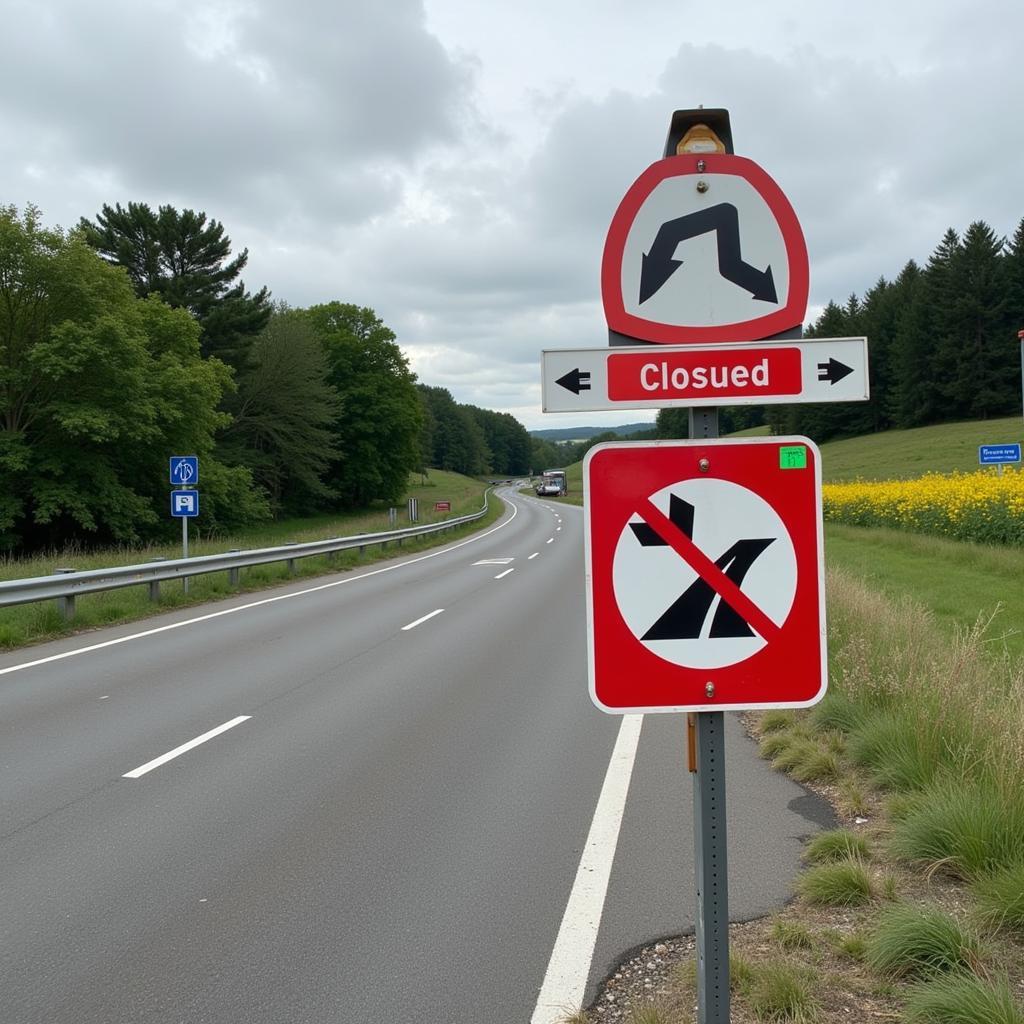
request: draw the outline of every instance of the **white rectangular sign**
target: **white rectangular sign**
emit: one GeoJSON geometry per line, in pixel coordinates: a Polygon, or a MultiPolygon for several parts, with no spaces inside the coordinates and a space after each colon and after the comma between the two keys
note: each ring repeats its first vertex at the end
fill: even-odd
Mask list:
{"type": "Polygon", "coordinates": [[[542,404],[544,412],[578,412],[614,409],[811,403],[867,400],[869,396],[867,341],[866,337],[707,345],[652,345],[575,350],[546,350],[542,352],[542,404]]]}

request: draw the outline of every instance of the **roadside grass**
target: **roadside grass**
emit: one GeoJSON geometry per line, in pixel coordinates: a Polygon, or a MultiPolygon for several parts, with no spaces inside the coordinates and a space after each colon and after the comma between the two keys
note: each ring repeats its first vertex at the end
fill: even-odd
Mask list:
{"type": "Polygon", "coordinates": [[[975,883],[974,890],[979,920],[987,927],[1014,931],[1024,940],[1024,860],[1001,869],[986,877],[982,877],[975,883]]]}
{"type": "Polygon", "coordinates": [[[806,870],[798,879],[797,890],[801,897],[811,905],[833,907],[852,907],[867,904],[873,898],[874,892],[872,881],[864,865],[854,858],[841,861],[818,864],[806,870]]]}
{"type": "Polygon", "coordinates": [[[980,621],[988,624],[980,646],[994,657],[1005,655],[1024,660],[1024,549],[1009,547],[966,543],[890,529],[856,527],[830,523],[824,528],[827,566],[858,578],[875,591],[899,604],[906,597],[929,609],[921,628],[939,630],[948,640],[980,621]]]}
{"type": "Polygon", "coordinates": [[[796,1024],[807,1024],[817,1019],[817,1002],[813,995],[806,971],[798,969],[787,963],[766,963],[755,970],[746,997],[756,1017],[760,1020],[770,1022],[792,1022],[796,1024]]]}
{"type": "Polygon", "coordinates": [[[804,858],[808,863],[815,864],[828,863],[852,859],[862,862],[870,860],[871,856],[869,843],[863,835],[847,829],[835,829],[819,833],[810,840],[805,849],[804,858]]]}
{"type": "Polygon", "coordinates": [[[981,942],[977,935],[963,926],[952,916],[940,910],[906,904],[892,907],[882,914],[867,941],[865,956],[867,963],[880,974],[891,977],[924,977],[952,971],[978,971],[983,959],[981,942]]]}
{"type": "Polygon", "coordinates": [[[1024,1024],[1024,1013],[1016,1002],[1008,981],[1003,976],[993,981],[966,975],[953,975],[923,983],[912,990],[906,1003],[905,1020],[910,1024],[1024,1024]]]}
{"type": "MultiPolygon", "coordinates": [[[[77,597],[74,620],[65,623],[54,602],[41,602],[0,609],[0,649],[11,649],[88,629],[141,619],[154,614],[329,573],[349,571],[380,560],[421,551],[457,540],[493,523],[502,513],[504,505],[491,495],[488,513],[481,521],[432,537],[367,547],[362,559],[356,550],[296,560],[293,575],[284,562],[241,569],[239,586],[231,588],[225,572],[190,577],[188,595],[176,581],[161,584],[159,601],[151,602],[147,584],[77,597]]],[[[389,530],[387,507],[357,514],[282,521],[227,537],[198,539],[190,543],[190,555],[212,554],[235,549],[250,549],[389,530]]],[[[155,559],[181,558],[180,543],[135,549],[121,548],[90,551],[67,549],[24,560],[0,559],[0,580],[50,575],[59,566],[82,570],[143,563],[155,559]]],[[[428,523],[477,511],[481,507],[486,484],[456,474],[432,470],[425,480],[417,474],[411,479],[408,495],[419,498],[420,522],[428,523]],[[433,501],[450,500],[451,512],[433,512],[433,501]]],[[[399,510],[399,525],[408,525],[405,502],[399,510]]]]}

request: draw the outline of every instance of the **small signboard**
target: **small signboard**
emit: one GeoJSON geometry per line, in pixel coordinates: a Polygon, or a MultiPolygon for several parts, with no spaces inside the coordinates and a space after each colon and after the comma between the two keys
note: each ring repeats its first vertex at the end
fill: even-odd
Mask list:
{"type": "Polygon", "coordinates": [[[169,462],[169,472],[170,484],[178,486],[195,486],[198,482],[198,456],[171,456],[169,462]]]}
{"type": "Polygon", "coordinates": [[[803,233],[791,204],[773,179],[753,161],[728,153],[699,153],[669,156],[651,165],[629,189],[615,213],[606,240],[602,264],[602,295],[608,328],[625,337],[663,344],[734,342],[760,340],[801,325],[806,310],[809,287],[809,264],[803,233]]]}
{"type": "Polygon", "coordinates": [[[1009,443],[1011,444],[988,445],[979,445],[979,464],[984,465],[998,465],[1010,463],[1020,463],[1022,460],[1020,443],[1009,443]]]}
{"type": "Polygon", "coordinates": [[[451,501],[438,501],[434,503],[434,512],[451,512],[451,501]]]}
{"type": "Polygon", "coordinates": [[[826,669],[820,452],[805,436],[696,441],[619,442],[592,447],[584,462],[590,695],[598,707],[611,713],[735,710],[809,706],[822,698],[826,685],[826,669]]]}
{"type": "Polygon", "coordinates": [[[542,353],[542,404],[544,412],[574,412],[626,409],[818,402],[859,401],[870,396],[866,337],[714,345],[618,347],[576,350],[547,350],[542,353]]]}
{"type": "Polygon", "coordinates": [[[184,518],[190,518],[199,516],[199,492],[195,490],[183,490],[171,490],[171,513],[173,517],[184,518]]]}

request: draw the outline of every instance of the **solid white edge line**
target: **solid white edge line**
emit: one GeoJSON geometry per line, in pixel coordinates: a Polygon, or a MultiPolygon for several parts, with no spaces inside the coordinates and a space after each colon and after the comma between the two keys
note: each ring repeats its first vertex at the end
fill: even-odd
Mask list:
{"type": "Polygon", "coordinates": [[[201,744],[251,718],[247,715],[241,715],[142,765],[126,773],[121,777],[136,779],[201,744]]]}
{"type": "Polygon", "coordinates": [[[416,627],[426,621],[442,613],[445,609],[439,608],[431,612],[400,628],[403,631],[407,631],[416,627]]]}
{"type": "Polygon", "coordinates": [[[580,1009],[590,971],[644,715],[630,714],[623,717],[587,838],[530,1024],[560,1024],[568,1014],[580,1009]]]}
{"type": "Polygon", "coordinates": [[[527,560],[531,560],[539,556],[539,552],[535,552],[529,556],[527,560]]]}
{"type": "Polygon", "coordinates": [[[503,578],[516,570],[514,568],[510,568],[497,575],[493,578],[499,580],[503,578]]]}
{"type": "Polygon", "coordinates": [[[0,676],[51,663],[169,631],[204,622],[250,609],[344,585],[411,565],[442,555],[485,538],[510,524],[518,513],[518,506],[509,500],[505,502],[512,507],[512,515],[505,521],[479,535],[475,535],[454,545],[445,545],[437,550],[421,556],[360,574],[301,590],[266,598],[121,637],[0,669],[0,676]]]}

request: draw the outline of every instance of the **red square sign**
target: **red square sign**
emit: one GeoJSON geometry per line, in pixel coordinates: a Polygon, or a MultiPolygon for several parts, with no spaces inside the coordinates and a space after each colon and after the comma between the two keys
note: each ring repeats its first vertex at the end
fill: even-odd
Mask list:
{"type": "Polygon", "coordinates": [[[607,712],[700,711],[810,706],[825,696],[827,670],[824,601],[820,452],[811,440],[803,437],[760,438],[601,444],[590,450],[584,463],[590,691],[596,705],[607,712]]]}

